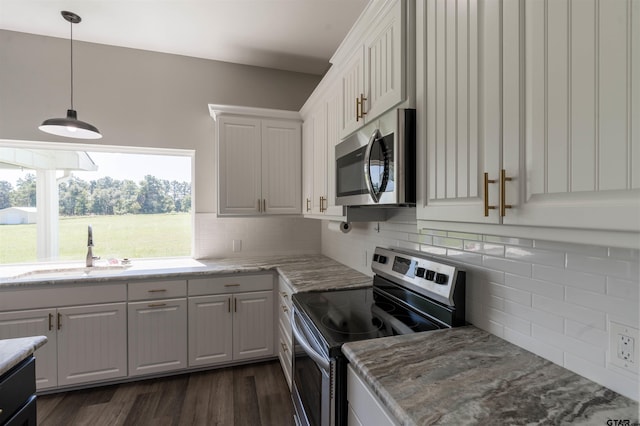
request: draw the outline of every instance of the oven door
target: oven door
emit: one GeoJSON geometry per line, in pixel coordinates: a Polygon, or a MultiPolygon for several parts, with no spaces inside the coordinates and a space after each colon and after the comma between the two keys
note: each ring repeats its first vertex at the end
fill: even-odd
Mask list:
{"type": "Polygon", "coordinates": [[[324,355],[315,339],[299,313],[294,306],[291,318],[294,344],[292,396],[296,417],[296,424],[304,426],[330,426],[335,424],[335,393],[333,376],[335,372],[335,362],[324,355]]]}

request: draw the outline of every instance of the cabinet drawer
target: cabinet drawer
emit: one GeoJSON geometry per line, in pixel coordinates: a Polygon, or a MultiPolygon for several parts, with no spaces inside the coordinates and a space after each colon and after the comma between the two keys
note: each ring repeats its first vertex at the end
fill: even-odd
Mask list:
{"type": "Polygon", "coordinates": [[[292,304],[291,297],[293,293],[293,289],[291,287],[283,278],[279,277],[278,280],[278,286],[279,296],[281,300],[281,303],[285,303],[290,309],[292,304]]]}
{"type": "Polygon", "coordinates": [[[0,292],[0,311],[8,310],[10,311],[47,308],[54,306],[64,306],[118,302],[122,302],[126,300],[126,284],[93,284],[74,286],[52,285],[53,286],[7,291],[0,292]]]}
{"type": "Polygon", "coordinates": [[[291,388],[292,382],[292,361],[290,339],[288,342],[283,338],[284,334],[284,330],[282,330],[282,324],[280,324],[280,338],[278,342],[278,356],[289,388],[291,388]]]}
{"type": "Polygon", "coordinates": [[[2,412],[0,412],[0,424],[3,424],[19,410],[22,405],[26,403],[35,392],[35,358],[32,356],[8,372],[0,381],[0,401],[2,412]]]}
{"type": "Polygon", "coordinates": [[[393,426],[397,424],[375,395],[353,369],[349,364],[347,370],[347,394],[348,404],[350,411],[350,416],[355,415],[359,422],[364,425],[368,425],[373,424],[381,426],[393,426]]]}
{"type": "Polygon", "coordinates": [[[260,291],[273,290],[273,275],[269,274],[264,274],[260,275],[237,275],[214,277],[194,279],[188,281],[188,290],[189,296],[196,296],[214,294],[223,294],[260,291]]]}
{"type": "Polygon", "coordinates": [[[155,281],[151,282],[129,283],[128,288],[128,300],[149,300],[171,298],[182,297],[186,297],[186,280],[173,280],[169,281],[155,281]]]}

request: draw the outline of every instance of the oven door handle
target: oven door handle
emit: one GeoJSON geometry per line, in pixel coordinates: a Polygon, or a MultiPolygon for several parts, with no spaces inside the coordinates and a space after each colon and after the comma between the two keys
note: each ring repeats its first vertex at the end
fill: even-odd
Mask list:
{"type": "Polygon", "coordinates": [[[302,347],[309,357],[325,371],[330,371],[330,363],[327,359],[317,352],[313,348],[297,325],[297,316],[294,308],[294,312],[291,318],[292,331],[295,337],[297,343],[302,347]]]}

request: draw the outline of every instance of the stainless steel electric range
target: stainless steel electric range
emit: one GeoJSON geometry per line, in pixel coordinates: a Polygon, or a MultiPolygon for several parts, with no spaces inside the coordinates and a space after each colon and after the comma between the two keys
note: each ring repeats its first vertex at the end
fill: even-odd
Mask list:
{"type": "Polygon", "coordinates": [[[293,377],[292,396],[297,424],[306,426],[347,425],[346,372],[347,361],[341,351],[342,344],[354,341],[454,327],[465,325],[465,273],[454,266],[429,257],[422,253],[377,247],[372,257],[373,287],[294,294],[292,322],[295,352],[293,359],[293,377]]]}

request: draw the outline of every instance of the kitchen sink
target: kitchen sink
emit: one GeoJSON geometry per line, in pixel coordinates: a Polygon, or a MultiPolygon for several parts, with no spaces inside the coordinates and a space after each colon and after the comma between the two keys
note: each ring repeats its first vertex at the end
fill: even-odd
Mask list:
{"type": "Polygon", "coordinates": [[[27,271],[5,278],[12,279],[40,279],[74,277],[81,277],[100,276],[117,274],[130,268],[130,265],[106,265],[104,266],[95,266],[91,267],[81,266],[74,266],[53,268],[39,269],[27,271]]]}

